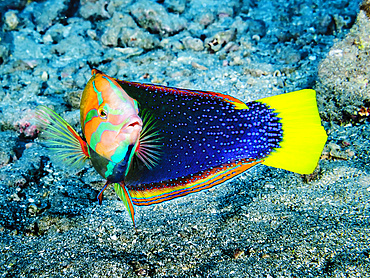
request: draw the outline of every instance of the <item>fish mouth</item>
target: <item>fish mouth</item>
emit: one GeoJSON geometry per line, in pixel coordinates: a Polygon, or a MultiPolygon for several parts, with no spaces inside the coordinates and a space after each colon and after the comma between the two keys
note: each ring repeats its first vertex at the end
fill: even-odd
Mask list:
{"type": "Polygon", "coordinates": [[[143,125],[143,123],[140,117],[136,115],[133,115],[129,117],[126,123],[122,126],[121,131],[127,133],[131,130],[141,129],[143,125]]]}
{"type": "Polygon", "coordinates": [[[138,140],[142,129],[143,123],[140,117],[136,115],[132,115],[127,119],[125,123],[120,130],[117,137],[117,141],[122,143],[123,142],[130,145],[134,145],[138,140]]]}

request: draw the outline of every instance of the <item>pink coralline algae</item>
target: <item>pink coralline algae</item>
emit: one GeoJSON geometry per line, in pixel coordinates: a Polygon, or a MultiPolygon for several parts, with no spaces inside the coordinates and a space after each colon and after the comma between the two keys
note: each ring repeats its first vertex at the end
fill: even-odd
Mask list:
{"type": "Polygon", "coordinates": [[[14,128],[19,131],[19,133],[24,135],[26,137],[32,138],[36,138],[38,133],[39,133],[39,127],[35,124],[32,123],[29,116],[25,116],[27,117],[21,119],[17,122],[14,124],[14,128]]]}

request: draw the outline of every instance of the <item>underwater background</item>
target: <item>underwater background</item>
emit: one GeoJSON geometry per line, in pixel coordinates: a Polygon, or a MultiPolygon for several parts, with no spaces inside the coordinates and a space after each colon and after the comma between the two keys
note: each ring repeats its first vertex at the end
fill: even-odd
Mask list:
{"type": "Polygon", "coordinates": [[[0,193],[0,277],[370,277],[370,177],[369,138],[370,94],[369,90],[370,38],[370,1],[350,0],[281,0],[269,1],[247,0],[215,1],[177,0],[62,0],[34,1],[16,0],[11,2],[0,0],[0,193]],[[96,68],[113,77],[125,80],[225,93],[245,102],[310,87],[317,91],[320,114],[329,137],[317,170],[311,175],[301,175],[261,165],[213,189],[150,207],[136,207],[136,230],[132,225],[123,203],[116,198],[113,188],[106,189],[104,203],[99,207],[96,197],[105,181],[88,164],[82,169],[72,170],[54,162],[49,152],[40,143],[32,114],[38,105],[46,105],[61,115],[76,129],[80,131],[79,102],[83,89],[91,75],[91,68],[96,68]]]}

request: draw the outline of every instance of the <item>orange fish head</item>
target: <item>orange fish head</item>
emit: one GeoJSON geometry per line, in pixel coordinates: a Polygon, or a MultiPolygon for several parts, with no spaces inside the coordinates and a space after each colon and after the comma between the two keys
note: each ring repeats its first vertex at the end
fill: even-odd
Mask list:
{"type": "Polygon", "coordinates": [[[128,147],[138,143],[143,124],[142,120],[138,114],[138,103],[124,91],[114,79],[96,70],[92,71],[93,76],[88,82],[85,88],[81,99],[80,108],[80,113],[82,129],[88,144],[96,153],[114,162],[118,163],[124,159],[129,149],[136,149],[128,147]]]}

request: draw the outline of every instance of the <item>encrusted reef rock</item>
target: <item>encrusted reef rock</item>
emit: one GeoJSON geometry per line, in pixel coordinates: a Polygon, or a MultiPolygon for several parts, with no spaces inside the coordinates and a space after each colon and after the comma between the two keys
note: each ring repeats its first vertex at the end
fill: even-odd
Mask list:
{"type": "Polygon", "coordinates": [[[338,122],[346,122],[357,117],[357,113],[361,110],[361,107],[369,107],[370,103],[370,89],[368,84],[370,79],[370,73],[369,69],[370,59],[370,18],[369,20],[370,1],[364,1],[362,5],[355,24],[344,39],[334,44],[327,56],[320,64],[318,70],[318,80],[316,86],[318,93],[318,100],[322,118],[326,120],[338,122]]]}
{"type": "Polygon", "coordinates": [[[187,23],[185,19],[174,14],[167,13],[166,9],[162,5],[144,0],[136,2],[130,7],[130,11],[133,16],[140,26],[146,29],[152,33],[158,33],[164,36],[171,35],[177,33],[185,28],[187,23]]]}

